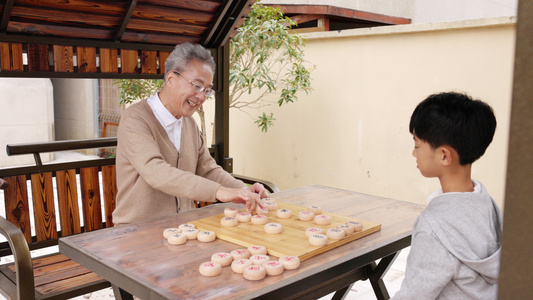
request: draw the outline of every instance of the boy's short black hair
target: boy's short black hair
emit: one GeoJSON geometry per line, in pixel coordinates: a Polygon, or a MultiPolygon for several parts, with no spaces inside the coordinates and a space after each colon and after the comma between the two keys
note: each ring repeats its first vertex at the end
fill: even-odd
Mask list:
{"type": "Polygon", "coordinates": [[[496,126],[496,120],[492,108],[487,104],[479,100],[475,100],[465,94],[452,92],[429,95],[425,100],[418,104],[411,117],[409,128],[410,132],[415,135],[420,139],[429,143],[434,149],[440,146],[445,145],[453,147],[457,152],[459,156],[461,165],[467,165],[472,163],[483,155],[493,138],[496,126]]]}

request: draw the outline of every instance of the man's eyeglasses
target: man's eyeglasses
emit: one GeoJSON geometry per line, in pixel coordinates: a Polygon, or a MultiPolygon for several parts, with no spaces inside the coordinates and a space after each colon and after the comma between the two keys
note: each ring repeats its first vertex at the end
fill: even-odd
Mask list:
{"type": "Polygon", "coordinates": [[[205,88],[204,86],[200,85],[199,85],[188,79],[182,76],[179,72],[175,71],[172,71],[172,72],[186,80],[192,85],[195,92],[199,93],[203,93],[206,97],[212,97],[215,91],[210,88],[205,88]]]}

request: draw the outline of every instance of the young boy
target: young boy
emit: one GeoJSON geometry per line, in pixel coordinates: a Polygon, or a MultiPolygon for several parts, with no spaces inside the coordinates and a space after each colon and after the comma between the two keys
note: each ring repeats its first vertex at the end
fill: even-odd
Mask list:
{"type": "Polygon", "coordinates": [[[400,290],[392,299],[497,299],[497,294],[501,243],[502,217],[500,210],[483,185],[478,181],[471,179],[471,167],[473,162],[483,155],[493,138],[496,126],[496,119],[490,106],[480,100],[474,100],[467,95],[452,92],[431,95],[418,105],[411,116],[409,130],[413,134],[415,146],[412,154],[416,158],[417,166],[424,177],[438,177],[442,189],[430,195],[427,199],[428,205],[414,224],[411,248],[407,261],[405,277],[400,290]]]}

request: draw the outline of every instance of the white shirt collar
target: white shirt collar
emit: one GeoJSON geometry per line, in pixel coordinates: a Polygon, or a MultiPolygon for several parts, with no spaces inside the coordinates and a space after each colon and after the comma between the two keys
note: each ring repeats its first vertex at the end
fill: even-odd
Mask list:
{"type": "Polygon", "coordinates": [[[181,146],[181,136],[182,122],[183,118],[176,119],[167,109],[162,103],[157,93],[151,97],[147,99],[147,103],[148,103],[157,119],[162,126],[165,130],[169,138],[179,153],[181,146]]]}
{"type": "MultiPolygon", "coordinates": [[[[443,193],[442,189],[439,189],[428,196],[426,200],[427,204],[429,205],[430,202],[435,198],[441,195],[445,194],[449,194],[460,193],[458,192],[443,193]]],[[[480,193],[481,191],[481,187],[480,183],[476,180],[472,180],[472,181],[474,185],[474,189],[473,193],[480,193]]]]}
{"type": "Polygon", "coordinates": [[[153,111],[156,117],[160,122],[162,126],[166,128],[167,127],[173,124],[177,121],[181,123],[182,119],[183,118],[176,119],[168,110],[162,103],[158,95],[160,93],[156,93],[156,94],[147,99],[148,104],[149,104],[153,111]]]}

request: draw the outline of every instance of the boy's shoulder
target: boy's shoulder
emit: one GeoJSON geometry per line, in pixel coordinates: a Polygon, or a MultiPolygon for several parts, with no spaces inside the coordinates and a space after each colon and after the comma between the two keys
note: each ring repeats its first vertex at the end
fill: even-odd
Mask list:
{"type": "Polygon", "coordinates": [[[495,205],[494,201],[483,184],[477,180],[473,180],[474,184],[474,192],[452,192],[446,193],[438,192],[431,194],[428,198],[428,204],[425,210],[432,210],[437,211],[441,210],[467,208],[477,207],[481,205],[495,205]]]}
{"type": "Polygon", "coordinates": [[[482,207],[486,207],[489,208],[493,206],[494,202],[488,193],[444,193],[433,198],[424,210],[423,214],[432,216],[437,218],[441,218],[449,216],[455,218],[472,210],[478,210],[482,207]]]}
{"type": "Polygon", "coordinates": [[[432,199],[428,205],[423,211],[420,217],[420,223],[433,228],[433,231],[445,228],[455,228],[454,231],[467,233],[471,229],[481,227],[492,226],[489,224],[502,223],[502,215],[498,206],[486,190],[481,184],[479,192],[461,193],[444,193],[432,199]]]}

